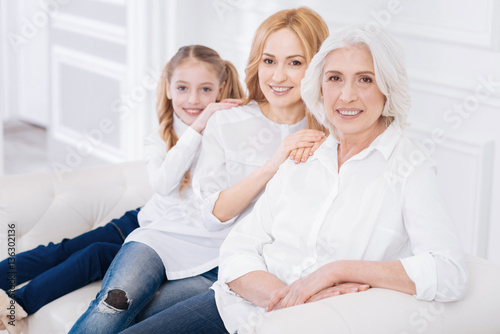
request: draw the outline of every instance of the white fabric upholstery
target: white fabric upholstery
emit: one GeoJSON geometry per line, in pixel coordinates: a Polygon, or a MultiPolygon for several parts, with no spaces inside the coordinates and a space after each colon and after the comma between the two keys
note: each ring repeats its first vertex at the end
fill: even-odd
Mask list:
{"type": "Polygon", "coordinates": [[[500,285],[500,266],[478,257],[467,256],[467,263],[470,274],[470,283],[468,291],[464,299],[458,302],[446,303],[419,301],[412,296],[394,291],[382,289],[370,289],[365,292],[338,296],[320,301],[270,313],[263,317],[249,319],[249,323],[238,331],[239,334],[259,333],[257,334],[278,333],[296,334],[311,333],[359,334],[411,334],[415,333],[436,334],[500,334],[500,285]]]}
{"type": "MultiPolygon", "coordinates": [[[[0,251],[0,258],[6,258],[7,242],[7,224],[15,223],[17,253],[51,242],[58,242],[65,238],[72,238],[121,216],[127,211],[142,206],[152,195],[152,190],[149,184],[145,165],[142,161],[110,165],[74,170],[60,177],[53,173],[8,176],[0,178],[0,251]]],[[[47,305],[28,318],[28,329],[25,333],[36,334],[58,334],[67,333],[76,319],[86,310],[90,301],[94,298],[100,287],[101,282],[96,282],[79,290],[62,297],[47,305]]]]}
{"type": "MultiPolygon", "coordinates": [[[[383,289],[372,289],[362,293],[339,296],[318,302],[271,313],[263,318],[249,319],[249,324],[240,333],[333,333],[337,334],[348,333],[382,333],[386,334],[441,333],[500,333],[500,285],[500,267],[478,257],[468,257],[468,264],[471,276],[471,281],[468,293],[464,300],[456,303],[441,304],[418,301],[411,296],[383,289]]],[[[65,175],[61,180],[53,173],[0,177],[0,250],[7,250],[6,237],[8,223],[16,223],[17,252],[28,250],[40,244],[45,244],[51,241],[58,242],[65,237],[73,237],[120,216],[126,211],[143,205],[152,195],[144,162],[131,162],[76,170],[65,175]]],[[[101,282],[96,282],[50,303],[28,318],[27,334],[58,334],[67,333],[76,319],[83,313],[100,288],[101,282]]],[[[5,258],[6,254],[0,253],[0,257],[5,258]]]]}

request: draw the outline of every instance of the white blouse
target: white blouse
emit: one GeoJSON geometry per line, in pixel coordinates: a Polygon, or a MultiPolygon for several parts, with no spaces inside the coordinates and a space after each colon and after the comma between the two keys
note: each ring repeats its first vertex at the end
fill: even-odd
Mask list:
{"type": "Polygon", "coordinates": [[[253,206],[253,201],[243,213],[227,222],[221,223],[211,212],[220,192],[238,182],[263,165],[274,153],[286,135],[307,127],[306,119],[294,125],[278,124],[271,121],[264,116],[255,101],[247,105],[227,110],[218,110],[209,120],[202,136],[176,118],[174,122],[174,128],[179,136],[179,142],[166,154],[166,144],[160,139],[157,131],[146,140],[146,159],[151,180],[156,193],[139,213],[139,222],[141,227],[130,234],[125,242],[136,241],[144,243],[153,248],[162,259],[168,280],[179,279],[198,275],[217,266],[220,246],[230,230],[233,223],[248,213],[253,206]],[[179,183],[188,168],[192,178],[192,185],[183,190],[183,199],[179,195],[179,183]]]}
{"type": "Polygon", "coordinates": [[[416,284],[416,298],[424,300],[450,301],[458,299],[464,294],[468,279],[463,253],[457,236],[438,189],[435,169],[431,159],[405,138],[397,128],[391,126],[366,149],[351,158],[338,169],[337,152],[338,143],[330,136],[306,163],[297,165],[292,162],[282,164],[279,171],[268,184],[266,190],[248,216],[234,228],[221,247],[219,279],[213,286],[219,311],[228,331],[232,332],[265,311],[232,292],[226,284],[250,272],[261,270],[271,273],[288,285],[330,262],[341,260],[388,261],[399,259],[409,277],[416,284]]]}

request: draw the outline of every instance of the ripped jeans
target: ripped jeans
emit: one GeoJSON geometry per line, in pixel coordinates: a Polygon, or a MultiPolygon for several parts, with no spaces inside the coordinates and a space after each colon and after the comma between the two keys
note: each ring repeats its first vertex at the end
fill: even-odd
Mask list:
{"type": "Polygon", "coordinates": [[[125,329],[130,325],[134,324],[136,319],[143,319],[153,315],[179,302],[201,293],[205,293],[216,279],[217,268],[198,276],[178,280],[166,281],[165,270],[161,259],[155,251],[147,245],[137,242],[129,242],[124,244],[112,263],[103,280],[101,289],[84,314],[79,318],[68,334],[92,334],[103,333],[108,334],[117,333],[125,329]],[[154,296],[154,302],[150,303],[154,296]]]}

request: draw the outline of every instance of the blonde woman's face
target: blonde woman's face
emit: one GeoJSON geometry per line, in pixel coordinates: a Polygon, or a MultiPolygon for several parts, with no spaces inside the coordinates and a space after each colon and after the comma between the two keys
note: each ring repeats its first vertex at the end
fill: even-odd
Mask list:
{"type": "Polygon", "coordinates": [[[327,55],[323,69],[322,86],[322,92],[326,116],[331,124],[336,128],[339,137],[351,136],[379,132],[381,125],[381,116],[386,99],[377,85],[372,56],[368,48],[364,46],[351,46],[346,48],[334,50],[327,55]]]}
{"type": "Polygon", "coordinates": [[[187,125],[191,125],[206,107],[211,103],[215,102],[221,93],[223,88],[220,84],[216,73],[210,64],[200,61],[190,59],[177,66],[174,70],[170,83],[167,83],[166,93],[168,98],[172,100],[174,111],[179,118],[187,125]]]}
{"type": "Polygon", "coordinates": [[[281,29],[269,35],[264,47],[258,70],[259,86],[271,107],[271,111],[274,108],[286,109],[301,108],[303,111],[303,105],[300,93],[300,85],[305,73],[307,67],[305,53],[299,39],[295,33],[288,29],[281,29]]]}

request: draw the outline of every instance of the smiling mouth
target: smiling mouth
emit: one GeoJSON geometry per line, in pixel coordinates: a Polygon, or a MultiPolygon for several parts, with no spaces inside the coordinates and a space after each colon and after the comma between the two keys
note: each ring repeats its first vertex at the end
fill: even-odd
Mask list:
{"type": "Polygon", "coordinates": [[[184,108],[184,112],[185,111],[189,114],[198,114],[202,112],[204,110],[202,109],[190,109],[184,108]]]}
{"type": "Polygon", "coordinates": [[[276,86],[271,86],[270,84],[270,87],[273,91],[278,92],[285,92],[291,90],[293,87],[276,86]]]}
{"type": "Polygon", "coordinates": [[[361,110],[337,110],[341,115],[348,116],[352,116],[357,115],[363,111],[361,110]]]}

